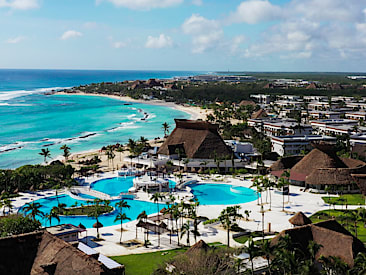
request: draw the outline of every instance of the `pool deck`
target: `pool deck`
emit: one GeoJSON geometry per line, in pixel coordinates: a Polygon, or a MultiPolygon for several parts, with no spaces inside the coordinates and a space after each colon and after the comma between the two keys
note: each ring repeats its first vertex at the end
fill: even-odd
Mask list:
{"type": "MultiPolygon", "coordinates": [[[[264,211],[264,227],[266,231],[268,227],[268,223],[271,223],[271,231],[277,231],[278,232],[291,227],[291,224],[287,221],[293,214],[299,211],[303,212],[308,216],[318,211],[329,209],[329,205],[325,204],[321,197],[327,196],[323,194],[313,194],[301,191],[302,187],[290,186],[290,191],[289,202],[287,202],[289,196],[285,195],[285,212],[282,211],[282,202],[283,196],[273,190],[262,194],[262,198],[264,211]],[[269,212],[269,192],[271,193],[272,201],[272,210],[269,212]]],[[[97,243],[90,240],[97,235],[96,229],[90,228],[80,236],[90,246],[101,253],[108,256],[134,254],[166,250],[177,248],[177,238],[174,234],[172,238],[173,242],[170,245],[168,233],[161,234],[161,247],[157,247],[159,237],[155,234],[149,234],[149,239],[152,244],[147,248],[142,246],[127,248],[119,244],[120,232],[120,225],[99,228],[100,235],[104,240],[97,243]]],[[[262,217],[261,206],[257,204],[257,200],[241,204],[241,212],[244,216],[244,210],[251,211],[249,221],[243,220],[239,221],[239,226],[248,230],[262,230],[262,217]]],[[[201,236],[197,238],[197,241],[201,239],[208,243],[215,242],[227,243],[227,238],[226,231],[218,225],[206,226],[200,223],[199,228],[201,236]]],[[[253,181],[234,178],[230,176],[224,177],[212,176],[208,178],[203,178],[196,175],[189,175],[191,179],[197,179],[201,183],[227,184],[249,188],[253,181]]],[[[55,190],[48,190],[32,193],[21,193],[21,197],[11,199],[14,207],[13,212],[16,212],[18,208],[31,201],[55,195],[55,190]]],[[[210,219],[217,218],[222,210],[229,205],[200,205],[198,208],[198,215],[206,217],[210,219]]],[[[136,239],[136,220],[123,224],[124,229],[122,242],[136,239]]],[[[87,183],[106,178],[114,177],[116,173],[106,173],[102,176],[96,177],[90,177],[86,179],[87,183]]],[[[149,201],[149,195],[138,193],[138,199],[141,200],[149,201]]],[[[138,240],[143,242],[144,238],[142,229],[138,229],[138,240]]],[[[231,232],[230,246],[242,246],[233,240],[231,232]]],[[[192,245],[195,241],[191,233],[190,240],[192,245]]],[[[358,208],[360,206],[348,206],[348,209],[358,208]]],[[[186,235],[181,243],[186,244],[186,235]]],[[[183,198],[188,195],[186,193],[182,194],[183,198]]]]}

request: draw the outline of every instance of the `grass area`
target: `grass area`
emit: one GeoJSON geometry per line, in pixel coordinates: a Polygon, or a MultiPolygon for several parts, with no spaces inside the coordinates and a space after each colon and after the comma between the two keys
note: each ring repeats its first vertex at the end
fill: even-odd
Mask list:
{"type": "Polygon", "coordinates": [[[159,265],[170,260],[177,255],[186,251],[188,248],[182,248],[166,251],[155,252],[149,253],[139,254],[120,256],[111,257],[112,259],[125,266],[126,275],[144,275],[150,274],[159,267],[159,265]]]}
{"type": "MultiPolygon", "coordinates": [[[[88,215],[93,212],[95,206],[93,205],[89,206],[85,206],[72,208],[65,209],[67,210],[63,212],[63,215],[88,215]]],[[[99,206],[101,210],[102,214],[111,212],[112,210],[113,212],[113,207],[111,206],[99,206]]]]}
{"type": "Polygon", "coordinates": [[[235,241],[239,243],[243,244],[248,240],[251,235],[253,238],[260,237],[262,236],[262,232],[251,232],[250,234],[241,236],[233,239],[235,240],[235,241]]]}
{"type": "Polygon", "coordinates": [[[342,205],[365,205],[365,197],[361,194],[347,194],[337,197],[322,197],[325,203],[329,204],[342,205]]]}
{"type": "MultiPolygon", "coordinates": [[[[314,224],[315,223],[331,219],[333,217],[351,233],[355,236],[355,231],[354,222],[351,218],[350,216],[350,212],[356,212],[356,210],[336,210],[330,209],[332,210],[326,210],[320,211],[314,214],[310,217],[310,218],[314,224]]],[[[364,221],[358,221],[357,224],[357,236],[362,242],[366,243],[366,229],[364,226],[364,221]]]]}

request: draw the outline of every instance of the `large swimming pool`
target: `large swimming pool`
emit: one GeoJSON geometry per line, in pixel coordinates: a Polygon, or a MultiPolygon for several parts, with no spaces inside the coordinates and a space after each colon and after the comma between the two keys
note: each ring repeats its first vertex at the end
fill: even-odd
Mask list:
{"type": "MultiPolygon", "coordinates": [[[[50,213],[52,207],[57,206],[59,200],[59,203],[65,203],[67,207],[71,207],[73,205],[77,202],[79,207],[81,203],[82,204],[86,205],[86,201],[76,200],[67,195],[58,195],[58,202],[56,196],[40,199],[34,202],[41,203],[41,211],[46,214],[50,213]]],[[[130,209],[124,209],[124,211],[131,220],[135,220],[140,213],[145,210],[148,215],[157,212],[156,204],[152,202],[147,202],[135,200],[126,200],[130,206],[130,209]]],[[[96,221],[95,219],[90,217],[84,216],[60,216],[60,223],[79,225],[81,222],[86,228],[91,228],[96,221]]],[[[114,222],[117,213],[113,212],[108,214],[100,216],[99,221],[105,226],[110,226],[120,224],[120,222],[114,222]]],[[[44,219],[37,217],[39,219],[43,226],[49,226],[49,222],[44,219]]],[[[57,225],[58,221],[54,219],[52,221],[52,225],[57,225]]],[[[114,206],[117,201],[111,201],[111,206],[114,206]]],[[[160,206],[160,210],[161,208],[164,206],[160,206]]]]}
{"type": "Polygon", "coordinates": [[[232,185],[224,184],[215,184],[211,183],[209,184],[193,184],[189,185],[195,197],[197,198],[201,205],[227,205],[245,203],[253,201],[257,199],[257,192],[249,188],[232,185]]]}
{"type": "MultiPolygon", "coordinates": [[[[257,199],[257,194],[253,189],[226,184],[193,184],[189,185],[194,195],[199,201],[201,205],[228,205],[244,203],[253,201],[257,199]]],[[[127,192],[129,188],[133,186],[133,177],[116,177],[114,178],[102,179],[91,184],[91,188],[113,196],[117,196],[122,192],[127,192]]],[[[51,211],[52,207],[56,206],[60,203],[64,203],[68,207],[74,206],[76,202],[79,207],[82,204],[86,205],[85,201],[74,199],[67,195],[59,195],[58,199],[54,196],[37,200],[41,205],[41,211],[47,214],[51,211]]],[[[157,212],[156,204],[152,202],[147,202],[135,200],[126,200],[131,207],[124,210],[127,215],[131,220],[135,220],[140,213],[145,210],[148,215],[157,212]]],[[[88,228],[91,228],[96,221],[94,218],[83,216],[79,216],[75,217],[71,216],[62,216],[60,223],[70,223],[76,225],[81,223],[88,228]]],[[[98,220],[105,226],[112,226],[120,223],[114,221],[116,214],[117,213],[113,212],[106,215],[102,215],[98,220]]],[[[44,226],[49,226],[49,222],[42,218],[41,221],[44,226]]],[[[58,220],[52,220],[52,225],[58,224],[58,220]]],[[[171,180],[171,187],[175,187],[175,182],[171,180]]],[[[83,198],[91,198],[89,195],[82,195],[83,198]]],[[[117,201],[111,201],[111,205],[114,206],[117,201]]]]}

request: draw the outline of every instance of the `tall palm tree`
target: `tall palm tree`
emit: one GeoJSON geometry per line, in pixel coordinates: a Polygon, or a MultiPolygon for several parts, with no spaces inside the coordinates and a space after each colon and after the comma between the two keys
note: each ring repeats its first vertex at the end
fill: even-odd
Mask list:
{"type": "Polygon", "coordinates": [[[44,157],[44,161],[47,165],[47,158],[51,158],[51,156],[50,152],[48,148],[44,149],[44,147],[39,154],[40,155],[44,157]]]}
{"type": "MultiPolygon", "coordinates": [[[[147,221],[147,216],[146,211],[142,211],[137,217],[138,220],[146,223],[147,221]]],[[[145,246],[147,246],[148,238],[148,230],[149,229],[145,228],[144,240],[145,246]],[[145,239],[145,235],[146,233],[146,237],[145,239]]]]}
{"type": "MultiPolygon", "coordinates": [[[[157,192],[155,193],[154,193],[150,199],[151,200],[153,200],[157,207],[158,221],[160,221],[160,214],[159,205],[159,201],[164,199],[164,197],[161,193],[157,192]]],[[[158,247],[160,247],[160,232],[158,229],[158,247]]]]}
{"type": "Polygon", "coordinates": [[[263,240],[263,241],[260,247],[259,247],[261,254],[263,254],[267,260],[269,274],[271,275],[272,273],[271,269],[271,265],[270,256],[272,255],[274,248],[274,246],[271,246],[270,241],[271,240],[263,240]]]}
{"type": "Polygon", "coordinates": [[[99,221],[99,217],[102,213],[103,212],[102,209],[103,200],[98,199],[94,199],[93,203],[92,201],[93,208],[92,206],[92,211],[90,212],[88,216],[96,219],[97,227],[96,226],[97,232],[97,239],[101,238],[100,237],[99,230],[99,225],[98,227],[99,221]]]}
{"type": "Polygon", "coordinates": [[[123,213],[123,209],[125,208],[129,209],[130,207],[130,205],[124,200],[120,200],[120,201],[115,204],[115,205],[119,212],[118,212],[117,216],[114,221],[114,222],[119,221],[121,221],[121,231],[120,242],[121,244],[122,237],[122,233],[123,229],[122,226],[123,220],[129,220],[131,219],[127,217],[125,213],[123,213]]]}
{"type": "Polygon", "coordinates": [[[181,237],[182,239],[184,235],[187,235],[187,245],[190,246],[190,238],[189,240],[190,232],[190,226],[189,221],[185,221],[187,222],[183,224],[181,228],[181,237]]]}
{"type": "Polygon", "coordinates": [[[172,215],[172,217],[175,221],[175,225],[177,226],[175,226],[177,233],[177,242],[179,247],[180,244],[179,231],[178,222],[179,218],[180,220],[181,214],[178,204],[177,206],[176,204],[172,206],[173,210],[172,215]]]}
{"type": "Polygon", "coordinates": [[[246,252],[249,256],[249,259],[251,263],[251,271],[253,275],[254,275],[254,263],[253,261],[254,259],[258,254],[259,249],[256,247],[252,237],[251,235],[248,240],[248,245],[243,248],[245,253],[246,252]]]}
{"type": "Polygon", "coordinates": [[[120,153],[120,161],[122,161],[122,153],[125,151],[123,147],[119,147],[115,150],[120,153]]]}
{"type": "Polygon", "coordinates": [[[68,158],[70,155],[70,149],[72,148],[68,147],[66,144],[62,146],[61,145],[60,150],[63,150],[63,155],[65,159],[65,163],[67,162],[68,158]]]}
{"type": "Polygon", "coordinates": [[[228,248],[230,245],[229,240],[230,242],[230,231],[238,218],[242,218],[242,215],[237,211],[239,211],[241,207],[239,206],[235,206],[233,207],[229,206],[221,211],[220,216],[218,217],[220,221],[223,226],[227,231],[227,244],[228,248]]]}
{"type": "Polygon", "coordinates": [[[286,182],[285,182],[288,188],[288,201],[289,203],[290,190],[289,185],[290,187],[290,170],[284,170],[284,171],[281,175],[282,178],[283,176],[286,180],[286,182]]]}
{"type": "Polygon", "coordinates": [[[23,210],[25,213],[30,212],[26,215],[31,217],[33,221],[36,221],[36,216],[44,216],[44,213],[40,210],[41,206],[41,204],[37,202],[30,202],[32,203],[27,203],[23,209],[23,210]]]}
{"type": "Polygon", "coordinates": [[[123,221],[126,220],[132,220],[124,213],[118,213],[115,219],[114,218],[114,222],[119,221],[120,221],[121,228],[120,243],[122,243],[122,239],[123,227],[123,221]]]}
{"type": "Polygon", "coordinates": [[[60,225],[60,221],[59,212],[57,208],[58,207],[53,207],[50,212],[50,213],[45,215],[46,221],[49,221],[50,226],[52,226],[52,219],[55,218],[58,222],[60,225]]]}
{"type": "Polygon", "coordinates": [[[167,136],[167,133],[169,133],[169,129],[170,127],[168,123],[166,122],[165,121],[162,125],[163,127],[162,128],[164,132],[164,138],[168,137],[167,136]]]}

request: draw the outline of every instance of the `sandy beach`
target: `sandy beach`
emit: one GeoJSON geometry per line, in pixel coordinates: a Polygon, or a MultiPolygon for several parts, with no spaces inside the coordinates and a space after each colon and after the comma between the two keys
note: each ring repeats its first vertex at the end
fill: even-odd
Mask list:
{"type": "MultiPolygon", "coordinates": [[[[163,106],[171,108],[185,112],[191,115],[190,119],[194,120],[199,119],[205,120],[208,113],[210,113],[210,110],[204,110],[198,107],[188,106],[179,105],[172,102],[167,102],[160,100],[138,100],[125,96],[121,96],[98,94],[92,94],[80,92],[74,93],[56,92],[56,94],[65,95],[95,96],[107,97],[127,102],[141,103],[146,104],[163,106]]],[[[101,171],[105,172],[120,169],[124,165],[129,165],[123,160],[131,154],[127,151],[121,152],[114,151],[115,157],[113,161],[113,167],[111,162],[108,158],[105,153],[98,150],[90,150],[88,151],[80,152],[72,154],[69,159],[74,161],[69,163],[75,168],[79,170],[82,165],[77,164],[80,161],[84,161],[88,159],[92,159],[93,157],[98,156],[101,161],[99,164],[101,171]]],[[[158,145],[162,143],[164,139],[160,139],[156,140],[154,139],[149,141],[150,146],[158,145]]],[[[170,131],[172,131],[174,127],[172,124],[170,131]]],[[[63,160],[63,158],[61,157],[57,159],[63,160]]],[[[104,145],[107,146],[108,144],[104,145]]]]}
{"type": "Polygon", "coordinates": [[[100,94],[95,94],[79,92],[75,93],[57,92],[54,94],[69,95],[95,96],[106,97],[115,99],[126,102],[142,103],[144,104],[164,106],[185,112],[191,115],[190,119],[195,120],[200,119],[205,120],[207,116],[210,112],[210,110],[205,110],[198,107],[178,105],[178,104],[171,102],[167,102],[160,100],[141,100],[143,99],[138,100],[125,96],[120,96],[100,94]]]}

